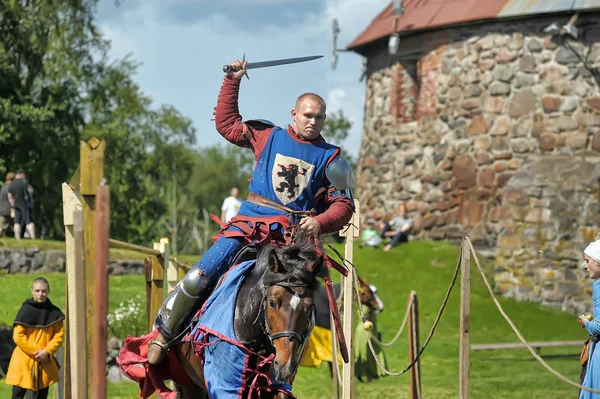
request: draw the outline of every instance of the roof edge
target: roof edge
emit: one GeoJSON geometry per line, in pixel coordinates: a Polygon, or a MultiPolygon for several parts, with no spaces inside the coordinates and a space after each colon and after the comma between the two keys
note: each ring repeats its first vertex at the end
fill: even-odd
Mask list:
{"type": "MultiPolygon", "coordinates": [[[[469,20],[451,24],[441,25],[418,29],[398,31],[401,37],[406,37],[423,33],[443,30],[449,28],[461,27],[471,25],[478,25],[491,22],[492,21],[501,21],[527,19],[533,16],[544,16],[564,14],[587,14],[600,12],[600,7],[595,8],[590,8],[566,11],[566,10],[550,12],[546,12],[535,14],[527,14],[500,16],[489,18],[469,20]]],[[[352,44],[369,28],[367,27],[351,42],[345,47],[345,50],[354,52],[361,54],[358,50],[389,37],[391,33],[376,38],[367,42],[356,44],[352,44]]]]}

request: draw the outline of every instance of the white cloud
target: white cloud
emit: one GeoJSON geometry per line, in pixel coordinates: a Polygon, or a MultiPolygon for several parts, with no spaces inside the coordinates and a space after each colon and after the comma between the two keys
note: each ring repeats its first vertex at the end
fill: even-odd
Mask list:
{"type": "MultiPolygon", "coordinates": [[[[355,156],[359,150],[363,122],[364,82],[358,82],[361,69],[361,57],[353,53],[340,53],[337,69],[331,70],[332,52],[332,17],[338,18],[341,30],[337,47],[343,47],[362,31],[379,12],[388,4],[390,0],[325,0],[318,13],[290,16],[289,23],[263,26],[258,30],[236,23],[224,13],[214,13],[204,18],[181,24],[161,19],[161,0],[150,0],[136,8],[123,10],[120,18],[99,21],[101,30],[112,42],[111,57],[120,58],[131,53],[133,58],[142,63],[136,78],[143,90],[158,103],[171,103],[194,121],[200,146],[224,142],[214,129],[211,118],[223,77],[222,65],[239,58],[245,53],[248,61],[255,61],[318,54],[326,55],[323,59],[306,63],[249,71],[250,80],[243,80],[240,96],[240,109],[244,118],[267,118],[285,127],[289,121],[289,112],[296,97],[303,92],[312,91],[327,96],[329,113],[341,108],[354,124],[347,147],[355,156]]],[[[289,0],[259,0],[268,11],[268,4],[282,3],[289,0]]],[[[179,3],[193,3],[195,0],[178,0],[179,3]]],[[[235,0],[240,3],[250,0],[235,0]]]]}

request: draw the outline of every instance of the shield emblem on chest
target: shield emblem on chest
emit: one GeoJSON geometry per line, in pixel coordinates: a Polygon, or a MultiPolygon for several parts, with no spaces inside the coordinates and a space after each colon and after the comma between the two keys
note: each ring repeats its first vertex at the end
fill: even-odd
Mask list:
{"type": "Polygon", "coordinates": [[[272,183],[275,194],[282,204],[286,205],[296,200],[302,193],[307,186],[312,176],[315,166],[303,160],[296,158],[282,155],[278,153],[275,158],[272,170],[272,183]]]}

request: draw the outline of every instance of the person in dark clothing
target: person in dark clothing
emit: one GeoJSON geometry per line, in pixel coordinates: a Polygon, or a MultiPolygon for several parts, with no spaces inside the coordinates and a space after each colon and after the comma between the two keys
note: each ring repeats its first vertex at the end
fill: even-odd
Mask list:
{"type": "Polygon", "coordinates": [[[26,180],[26,175],[23,170],[19,170],[16,175],[16,178],[10,186],[8,192],[8,198],[11,206],[14,210],[14,229],[15,237],[18,241],[22,236],[24,228],[26,229],[31,239],[35,239],[35,227],[29,205],[30,198],[29,200],[28,184],[26,180]]]}
{"type": "Polygon", "coordinates": [[[5,184],[0,188],[0,237],[4,236],[8,230],[10,226],[12,217],[11,206],[8,197],[8,190],[15,177],[15,173],[9,172],[6,176],[5,184]]]}

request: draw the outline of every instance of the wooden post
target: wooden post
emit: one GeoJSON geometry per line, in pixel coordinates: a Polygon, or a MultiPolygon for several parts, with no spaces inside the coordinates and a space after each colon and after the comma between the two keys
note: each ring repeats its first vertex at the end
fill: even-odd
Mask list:
{"type": "Polygon", "coordinates": [[[333,317],[333,313],[330,312],[330,320],[332,343],[332,371],[333,393],[333,399],[339,399],[339,381],[338,370],[338,346],[337,335],[334,321],[333,317]]]}
{"type": "MultiPolygon", "coordinates": [[[[409,363],[412,363],[415,359],[420,349],[418,312],[418,299],[415,291],[411,291],[409,298],[411,304],[408,322],[409,363]]],[[[421,386],[420,361],[417,361],[410,370],[410,399],[421,399],[421,386]]]]}
{"type": "Polygon", "coordinates": [[[106,359],[108,299],[109,255],[110,215],[110,194],[109,187],[103,181],[97,191],[95,206],[96,213],[95,256],[95,276],[94,309],[94,331],[92,349],[92,399],[106,399],[106,386],[107,382],[106,375],[106,359]]]}
{"type": "Polygon", "coordinates": [[[152,327],[156,316],[162,304],[163,300],[164,274],[163,267],[157,256],[153,256],[146,259],[145,266],[147,289],[148,332],[152,332],[152,327]]]}
{"type": "Polygon", "coordinates": [[[459,362],[460,366],[459,377],[459,399],[469,399],[469,393],[470,356],[470,267],[470,247],[468,243],[468,236],[464,237],[461,246],[461,292],[460,301],[461,305],[460,312],[460,345],[459,362]]]}
{"type": "Polygon", "coordinates": [[[83,226],[81,201],[77,192],[69,184],[63,183],[62,187],[63,207],[63,216],[65,228],[66,262],[66,327],[67,333],[64,348],[65,355],[64,380],[64,393],[66,398],[85,398],[87,394],[86,384],[87,378],[86,335],[85,301],[81,299],[85,297],[85,285],[83,251],[83,226]]]}
{"type": "MultiPolygon", "coordinates": [[[[354,299],[354,271],[349,268],[347,277],[343,278],[344,301],[343,318],[343,328],[349,355],[349,363],[343,363],[342,371],[343,375],[343,380],[342,399],[354,399],[354,362],[353,319],[354,313],[353,309],[354,299]]],[[[359,222],[360,210],[359,201],[355,199],[355,211],[351,223],[346,230],[339,234],[346,237],[345,254],[345,259],[353,263],[353,250],[354,238],[359,236],[359,222]]]]}
{"type": "Polygon", "coordinates": [[[87,143],[82,141],[80,145],[80,192],[82,197],[83,223],[84,270],[85,286],[86,338],[87,346],[86,350],[87,358],[87,377],[83,382],[87,387],[87,397],[91,398],[93,394],[91,380],[91,361],[93,329],[93,322],[94,316],[93,311],[95,255],[95,225],[96,219],[95,202],[96,190],[104,177],[105,155],[105,142],[93,137],[87,143]]]}
{"type": "Polygon", "coordinates": [[[163,263],[165,271],[165,278],[164,287],[168,287],[164,291],[165,299],[170,291],[172,291],[179,280],[178,273],[178,267],[176,263],[171,258],[171,248],[169,240],[166,236],[160,239],[159,248],[162,254],[163,258],[163,263]]]}

